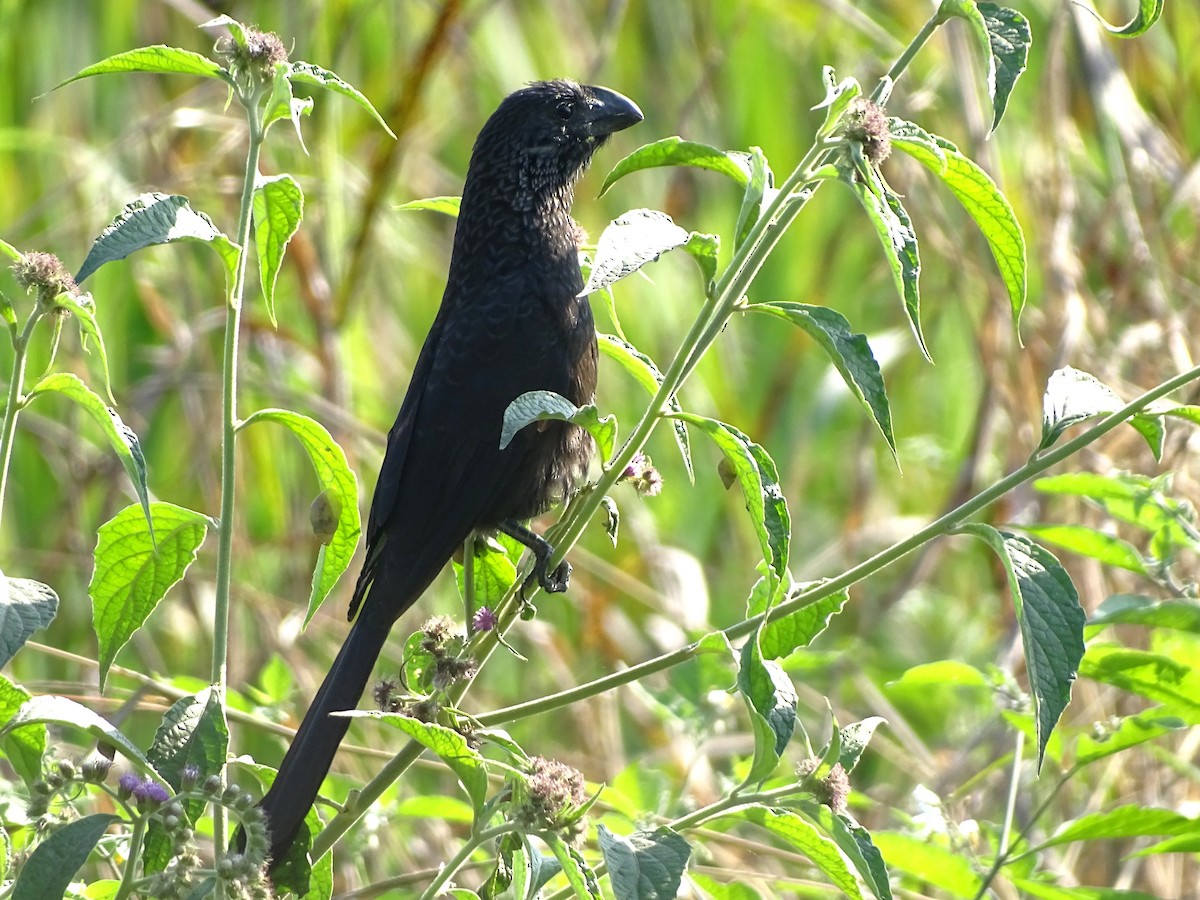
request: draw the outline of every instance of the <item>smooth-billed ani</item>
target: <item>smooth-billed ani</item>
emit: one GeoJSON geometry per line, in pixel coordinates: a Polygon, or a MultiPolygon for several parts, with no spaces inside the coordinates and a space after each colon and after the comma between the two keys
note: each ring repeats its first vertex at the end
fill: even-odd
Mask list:
{"type": "MultiPolygon", "coordinates": [[[[587,466],[592,440],[580,427],[561,422],[543,422],[520,431],[504,451],[499,448],[503,414],[512,400],[530,390],[551,390],[581,406],[592,401],[596,381],[597,347],[591,311],[582,291],[577,228],[570,215],[574,184],[608,135],[639,122],[643,115],[633,102],[612,90],[557,80],[532,84],[508,96],[485,124],[474,145],[460,207],[446,289],[388,441],[367,524],[365,561],[350,605],[353,626],[300,727],[261,806],[269,820],[272,859],[280,861],[293,842],[327,772],[350,720],[328,714],[356,707],[394,621],[415,602],[471,532],[503,528],[521,536],[533,548],[537,538],[519,526],[568,492],[587,466]]],[[[549,589],[565,589],[566,570],[548,574],[544,542],[538,555],[539,579],[549,589]]]]}

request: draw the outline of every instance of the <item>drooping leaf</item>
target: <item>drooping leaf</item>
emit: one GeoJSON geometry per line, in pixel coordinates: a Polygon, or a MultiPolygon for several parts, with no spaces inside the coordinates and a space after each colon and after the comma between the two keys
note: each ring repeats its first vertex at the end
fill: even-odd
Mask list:
{"type": "Polygon", "coordinates": [[[598,839],[607,867],[614,894],[617,900],[664,900],[677,896],[683,873],[691,853],[691,846],[677,833],[664,825],[653,831],[638,831],[628,837],[617,836],[602,824],[598,825],[598,839]]]}
{"type": "Polygon", "coordinates": [[[1010,591],[1022,636],[1024,653],[1035,711],[1039,769],[1043,760],[1047,742],[1070,698],[1071,685],[1077,676],[1084,653],[1083,630],[1085,615],[1069,575],[1053,555],[1027,538],[976,523],[963,526],[961,531],[978,537],[990,546],[1000,559],[1010,583],[1010,591]]]}
{"type": "Polygon", "coordinates": [[[302,61],[290,62],[290,78],[293,83],[303,83],[317,86],[351,99],[370,114],[389,136],[396,140],[396,136],[387,123],[367,98],[360,91],[331,71],[317,65],[302,61]]]}
{"type": "MultiPolygon", "coordinates": [[[[1043,401],[1043,415],[1042,436],[1038,449],[1043,450],[1053,445],[1067,428],[1091,418],[1111,414],[1126,405],[1113,390],[1088,373],[1068,366],[1057,370],[1050,375],[1043,401]]],[[[1156,417],[1143,413],[1131,417],[1130,424],[1145,437],[1156,459],[1161,457],[1163,434],[1162,424],[1156,417]]]]}
{"type": "Polygon", "coordinates": [[[742,784],[749,785],[762,781],[774,771],[796,727],[797,694],[790,680],[776,662],[763,659],[759,644],[759,633],[757,629],[746,641],[740,653],[737,687],[748,707],[755,737],[754,761],[742,784]]]}
{"type": "Polygon", "coordinates": [[[1160,17],[1165,6],[1165,0],[1138,0],[1138,12],[1129,22],[1122,26],[1111,24],[1090,7],[1083,8],[1095,15],[1105,29],[1116,36],[1130,38],[1142,35],[1152,27],[1160,17]]]}
{"type": "Polygon", "coordinates": [[[695,259],[704,278],[705,295],[712,300],[714,296],[720,243],[718,235],[695,232],[691,232],[682,248],[695,259]]]}
{"type": "Polygon", "coordinates": [[[670,166],[687,166],[708,169],[725,175],[745,188],[751,176],[747,154],[734,151],[724,151],[708,145],[684,140],[677,136],[662,139],[639,148],[616,164],[605,179],[600,191],[601,196],[619,179],[633,172],[655,167],[670,166]]]}
{"type": "Polygon", "coordinates": [[[15,771],[28,784],[42,777],[42,760],[47,748],[47,731],[45,724],[37,722],[9,729],[8,724],[33,696],[24,688],[8,680],[4,675],[0,673],[0,748],[15,771]]]}
{"type": "Polygon", "coordinates": [[[978,3],[978,9],[983,19],[991,62],[988,74],[988,87],[993,109],[993,118],[990,131],[995,131],[1006,109],[1008,100],[1017,80],[1025,70],[1032,37],[1028,19],[1018,11],[984,0],[978,3]]]}
{"type": "Polygon", "coordinates": [[[580,852],[554,833],[542,835],[562,868],[562,873],[566,878],[576,898],[583,898],[583,900],[602,900],[602,896],[595,873],[580,852]]]}
{"type": "Polygon", "coordinates": [[[209,520],[203,514],[168,503],[154,502],[149,507],[153,531],[139,506],[128,506],[99,528],[94,558],[95,566],[89,589],[93,607],[94,628],[99,642],[100,684],[104,685],[108,671],[118,652],[157,606],[169,589],[183,577],[205,539],[209,520]]]}
{"type": "Polygon", "coordinates": [[[847,814],[835,812],[827,806],[810,801],[801,800],[797,805],[801,814],[827,834],[844,854],[861,880],[878,900],[892,900],[888,872],[881,853],[876,847],[869,832],[847,814]]]}
{"type": "MultiPolygon", "coordinates": [[[[886,718],[873,716],[840,728],[836,742],[839,749],[837,760],[848,773],[852,772],[858,763],[877,727],[881,724],[886,724],[886,718]]],[[[824,758],[828,749],[835,743],[831,741],[818,755],[824,758]]]]}
{"type": "Polygon", "coordinates": [[[34,632],[49,625],[58,613],[59,597],[49,586],[30,579],[9,578],[0,571],[0,667],[6,665],[34,632]]]}
{"type": "Polygon", "coordinates": [[[274,304],[274,290],[288,243],[296,232],[303,216],[304,197],[299,184],[288,173],[272,176],[257,175],[253,196],[253,217],[260,276],[260,283],[269,316],[273,325],[277,325],[274,304]]]}
{"type": "Polygon", "coordinates": [[[229,283],[232,284],[240,249],[216,227],[208,216],[192,209],[187,197],[154,192],[143,194],[127,205],[95,241],[75,279],[80,284],[105,263],[122,259],[145,247],[179,241],[197,241],[211,246],[224,262],[229,283]]]}
{"type": "Polygon", "coordinates": [[[352,560],[361,532],[357,479],[346,459],[345,453],[326,428],[312,418],[285,409],[263,409],[249,416],[241,425],[241,429],[260,421],[270,421],[285,426],[305,449],[313,466],[321,490],[331,500],[330,519],[337,521],[333,531],[323,537],[313,575],[311,592],[304,622],[306,626],[352,560]]]}
{"type": "Polygon", "coordinates": [[[571,422],[587,430],[595,440],[602,461],[607,462],[611,457],[616,438],[617,423],[612,415],[602,417],[593,403],[578,408],[566,398],[554,392],[540,390],[527,392],[511,402],[505,412],[499,446],[501,450],[506,449],[520,430],[533,423],[544,420],[554,420],[571,422]]]}
{"type": "Polygon", "coordinates": [[[746,309],[772,315],[790,322],[799,327],[817,341],[854,395],[876,423],[895,458],[896,448],[890,410],[881,371],[864,334],[852,332],[850,324],[840,313],[830,308],[786,301],[751,303],[746,309]]]}
{"type": "Polygon", "coordinates": [[[148,524],[150,519],[146,462],[136,433],[126,425],[116,410],[109,406],[76,375],[67,372],[51,373],[39,381],[29,392],[28,401],[42,394],[57,393],[74,400],[98,424],[129,476],[148,524]]]}
{"type": "Polygon", "coordinates": [[[76,873],[88,859],[100,838],[121,817],[108,813],[97,813],[77,820],[57,828],[35,848],[21,868],[12,890],[12,900],[46,900],[53,898],[64,897],[76,873]]]}
{"type": "Polygon", "coordinates": [[[675,224],[667,214],[651,209],[634,209],[623,214],[609,224],[600,236],[587,283],[580,293],[581,297],[608,287],[659,258],[662,254],[686,244],[689,239],[689,232],[675,224]]]}
{"type": "MultiPolygon", "coordinates": [[[[55,299],[55,307],[68,312],[74,317],[80,328],[83,345],[86,351],[89,340],[94,343],[101,370],[106,395],[110,403],[116,403],[112,395],[108,362],[106,349],[96,316],[96,306],[91,294],[86,292],[81,293],[69,292],[60,293],[55,299]]],[[[59,324],[56,320],[56,342],[59,324]]]]}
{"type": "Polygon", "coordinates": [[[68,698],[54,695],[39,695],[25,702],[0,730],[0,734],[9,735],[19,729],[31,724],[51,724],[61,727],[80,729],[100,741],[106,742],[118,750],[143,774],[161,783],[163,779],[154,769],[139,747],[108,721],[88,708],[68,698]]]}

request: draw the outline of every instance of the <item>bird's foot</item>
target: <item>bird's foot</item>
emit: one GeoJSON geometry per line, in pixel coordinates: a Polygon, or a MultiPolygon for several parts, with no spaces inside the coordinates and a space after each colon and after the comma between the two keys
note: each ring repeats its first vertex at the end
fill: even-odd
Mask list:
{"type": "Polygon", "coordinates": [[[565,559],[551,571],[549,567],[549,562],[554,552],[554,547],[543,538],[527,528],[515,522],[508,520],[501,524],[500,529],[531,550],[535,558],[533,569],[522,584],[521,591],[521,600],[525,601],[525,593],[535,581],[546,593],[561,593],[568,589],[572,568],[565,559]]]}

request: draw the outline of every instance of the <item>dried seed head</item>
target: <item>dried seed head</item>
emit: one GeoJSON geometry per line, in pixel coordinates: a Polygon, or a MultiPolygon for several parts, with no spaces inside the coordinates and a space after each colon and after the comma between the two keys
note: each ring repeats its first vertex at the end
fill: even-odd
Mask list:
{"type": "Polygon", "coordinates": [[[862,145],[864,155],[871,164],[877,166],[890,155],[891,145],[887,116],[882,108],[869,99],[859,98],[852,102],[844,120],[844,133],[847,138],[862,145]]]}

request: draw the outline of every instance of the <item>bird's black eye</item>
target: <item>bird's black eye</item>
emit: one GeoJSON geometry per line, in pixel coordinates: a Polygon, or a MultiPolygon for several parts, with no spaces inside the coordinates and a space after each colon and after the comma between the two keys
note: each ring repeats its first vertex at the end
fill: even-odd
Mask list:
{"type": "Polygon", "coordinates": [[[569,119],[573,114],[574,106],[572,102],[567,100],[565,100],[558,103],[555,109],[555,111],[559,118],[565,121],[569,119]]]}

